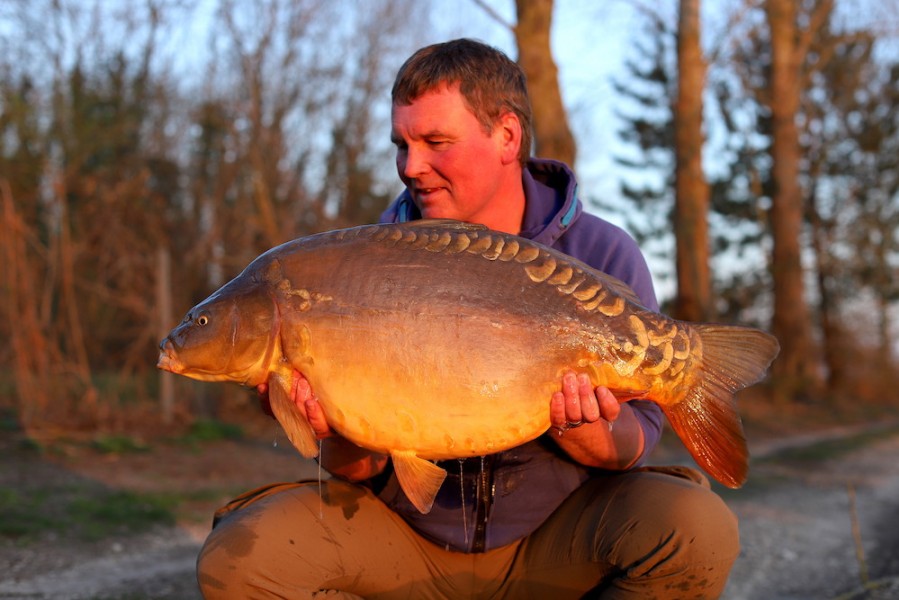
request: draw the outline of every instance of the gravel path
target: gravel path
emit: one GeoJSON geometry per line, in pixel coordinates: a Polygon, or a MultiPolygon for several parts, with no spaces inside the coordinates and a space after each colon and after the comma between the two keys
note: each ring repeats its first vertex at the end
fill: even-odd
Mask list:
{"type": "Polygon", "coordinates": [[[827,461],[810,470],[807,465],[776,462],[764,463],[753,469],[752,481],[744,493],[729,494],[728,502],[741,520],[742,553],[732,573],[725,597],[732,600],[811,599],[833,598],[876,599],[899,598],[899,435],[865,447],[839,459],[827,461]]]}
{"type": "MultiPolygon", "coordinates": [[[[743,551],[735,567],[724,596],[725,600],[883,600],[899,597],[899,434],[873,442],[842,457],[812,464],[807,461],[761,460],[764,456],[783,449],[781,445],[754,448],[755,460],[748,485],[739,491],[720,490],[740,519],[743,551]]],[[[0,546],[0,598],[72,600],[199,599],[193,572],[195,559],[204,531],[200,528],[171,528],[89,544],[56,544],[50,539],[19,548],[10,542],[0,546]]],[[[815,440],[793,439],[794,444],[809,444],[815,440]]],[[[838,431],[833,436],[851,435],[854,431],[838,431]]]]}
{"type": "Polygon", "coordinates": [[[172,599],[189,600],[200,597],[193,575],[193,566],[200,546],[198,541],[183,531],[167,529],[111,542],[96,548],[96,554],[67,552],[61,546],[56,561],[48,561],[48,549],[42,549],[40,553],[22,550],[22,561],[17,569],[4,570],[4,578],[0,582],[0,598],[71,600],[82,599],[172,599]],[[33,567],[39,564],[41,572],[35,574],[33,567]]]}

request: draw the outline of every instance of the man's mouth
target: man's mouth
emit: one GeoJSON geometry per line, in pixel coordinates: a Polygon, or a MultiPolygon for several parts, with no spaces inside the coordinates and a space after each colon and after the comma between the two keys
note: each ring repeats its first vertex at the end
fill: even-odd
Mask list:
{"type": "Polygon", "coordinates": [[[415,194],[422,196],[426,196],[434,193],[438,191],[443,188],[435,187],[415,187],[415,194]]]}

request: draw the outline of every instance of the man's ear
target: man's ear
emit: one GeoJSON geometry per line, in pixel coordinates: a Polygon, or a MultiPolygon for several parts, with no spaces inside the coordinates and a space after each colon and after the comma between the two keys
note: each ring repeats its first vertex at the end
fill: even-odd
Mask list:
{"type": "Polygon", "coordinates": [[[502,162],[506,164],[519,161],[519,153],[522,140],[522,129],[520,121],[517,116],[513,112],[509,111],[501,115],[497,128],[500,136],[502,162]]]}

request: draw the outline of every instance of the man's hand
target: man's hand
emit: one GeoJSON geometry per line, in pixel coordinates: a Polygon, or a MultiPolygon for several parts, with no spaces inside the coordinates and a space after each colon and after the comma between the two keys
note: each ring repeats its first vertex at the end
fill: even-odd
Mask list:
{"type": "Polygon", "coordinates": [[[583,465],[613,470],[625,469],[634,464],[639,458],[643,450],[644,439],[642,429],[630,405],[620,403],[608,388],[602,386],[594,388],[586,374],[569,371],[563,375],[561,390],[553,394],[550,405],[550,416],[551,424],[557,434],[551,437],[573,459],[583,465]]]}
{"type": "MultiPolygon", "coordinates": [[[[322,439],[335,435],[328,424],[323,411],[307,379],[298,371],[294,369],[290,397],[299,410],[309,423],[317,438],[322,439]]],[[[256,387],[259,397],[262,410],[267,414],[273,416],[268,395],[268,383],[263,383],[256,387]]]]}
{"type": "Polygon", "coordinates": [[[306,418],[318,439],[326,438],[335,435],[328,424],[324,412],[307,379],[299,372],[299,371],[293,370],[293,381],[291,397],[296,405],[306,418]]]}
{"type": "Polygon", "coordinates": [[[563,375],[561,391],[553,393],[550,410],[551,425],[562,433],[586,423],[594,423],[600,420],[607,421],[610,429],[614,421],[618,419],[621,411],[621,406],[616,398],[607,388],[602,386],[593,388],[588,376],[584,373],[576,374],[570,370],[563,375]]]}

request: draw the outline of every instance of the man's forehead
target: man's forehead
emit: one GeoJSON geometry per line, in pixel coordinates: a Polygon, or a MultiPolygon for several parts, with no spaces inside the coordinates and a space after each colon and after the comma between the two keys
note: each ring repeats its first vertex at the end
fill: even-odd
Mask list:
{"type": "Polygon", "coordinates": [[[444,133],[459,127],[468,119],[477,120],[465,101],[456,91],[445,89],[425,93],[408,104],[393,104],[391,108],[391,134],[398,134],[400,130],[422,136],[444,133]]]}
{"type": "Polygon", "coordinates": [[[434,93],[454,92],[461,94],[461,81],[440,80],[435,82],[422,83],[413,89],[407,89],[405,94],[398,98],[393,98],[393,106],[406,106],[410,105],[426,95],[434,93]]]}

